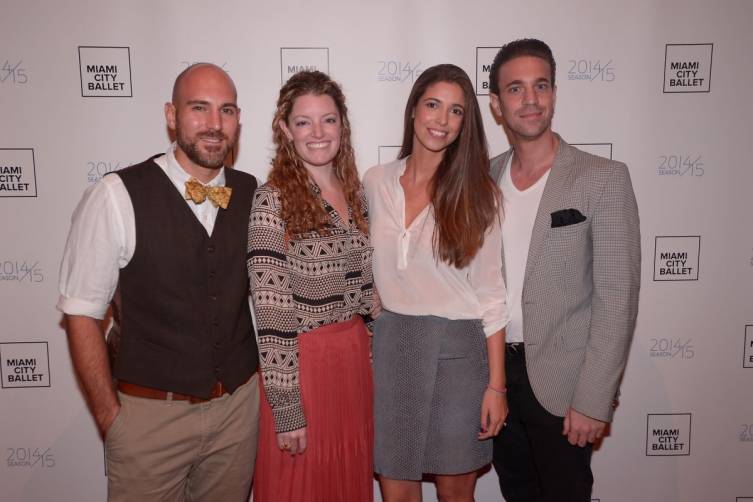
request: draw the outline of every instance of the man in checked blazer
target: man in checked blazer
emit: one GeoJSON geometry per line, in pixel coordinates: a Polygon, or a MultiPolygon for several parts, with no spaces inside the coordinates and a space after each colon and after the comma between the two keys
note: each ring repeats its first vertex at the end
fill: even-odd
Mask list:
{"type": "Polygon", "coordinates": [[[590,501],[593,478],[590,466],[592,443],[601,437],[613,413],[613,407],[635,327],[640,281],[640,240],[638,210],[626,165],[589,154],[570,146],[550,128],[556,102],[555,63],[550,48],[540,40],[526,39],[507,43],[496,56],[490,72],[491,108],[506,131],[512,149],[491,160],[491,171],[503,193],[503,261],[511,319],[507,332],[505,359],[509,413],[506,426],[494,442],[494,464],[506,502],[541,501],[590,501]]]}

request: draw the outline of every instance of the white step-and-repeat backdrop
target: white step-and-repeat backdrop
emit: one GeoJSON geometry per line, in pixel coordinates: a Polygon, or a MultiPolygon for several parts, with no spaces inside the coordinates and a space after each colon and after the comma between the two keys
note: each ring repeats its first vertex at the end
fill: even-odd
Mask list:
{"type": "MultiPolygon", "coordinates": [[[[103,175],[166,149],[168,142],[162,111],[175,75],[192,62],[210,61],[226,69],[238,85],[243,127],[236,167],[265,180],[271,152],[271,120],[280,83],[302,67],[327,71],[341,82],[348,98],[360,170],[394,157],[401,137],[403,107],[413,81],[428,66],[451,61],[465,69],[475,83],[493,154],[507,149],[506,138],[489,113],[486,78],[495,49],[511,39],[533,36],[549,42],[557,60],[558,106],[553,127],[568,141],[592,152],[628,163],[641,211],[643,270],[639,322],[622,388],[621,402],[609,435],[594,455],[595,499],[604,502],[638,501],[753,502],[753,93],[753,1],[689,1],[453,1],[383,0],[378,2],[330,1],[99,1],[3,0],[0,9],[0,370],[0,500],[101,502],[106,490],[102,445],[73,374],[60,315],[55,309],[59,263],[73,208],[84,190],[103,175]]],[[[480,501],[501,500],[493,471],[482,476],[475,494],[480,501]]],[[[425,486],[426,499],[435,500],[433,487],[425,486]]]]}

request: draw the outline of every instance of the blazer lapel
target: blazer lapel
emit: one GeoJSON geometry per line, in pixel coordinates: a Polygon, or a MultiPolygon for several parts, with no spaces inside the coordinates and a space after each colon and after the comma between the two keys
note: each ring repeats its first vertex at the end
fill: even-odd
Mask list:
{"type": "Polygon", "coordinates": [[[534,224],[529,249],[523,285],[527,284],[541,254],[543,244],[551,228],[551,213],[560,209],[564,186],[570,173],[572,158],[572,153],[569,146],[560,137],[560,145],[544,189],[534,224]]]}
{"type": "MultiPolygon", "coordinates": [[[[512,153],[512,149],[492,159],[490,170],[491,175],[498,187],[501,185],[502,178],[505,172],[509,158],[512,153]]],[[[501,268],[504,282],[507,282],[505,259],[504,246],[501,247],[502,263],[501,268]]],[[[502,218],[504,219],[504,212],[500,212],[502,218]]],[[[502,199],[504,199],[504,194],[502,194],[502,199]]]]}

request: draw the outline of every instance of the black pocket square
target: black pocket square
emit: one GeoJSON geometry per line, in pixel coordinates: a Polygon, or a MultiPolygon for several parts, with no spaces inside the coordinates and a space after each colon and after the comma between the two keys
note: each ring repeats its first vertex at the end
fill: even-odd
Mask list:
{"type": "Polygon", "coordinates": [[[572,209],[563,209],[551,213],[551,227],[554,228],[562,227],[579,223],[584,221],[587,219],[579,210],[570,208],[572,209]]]}

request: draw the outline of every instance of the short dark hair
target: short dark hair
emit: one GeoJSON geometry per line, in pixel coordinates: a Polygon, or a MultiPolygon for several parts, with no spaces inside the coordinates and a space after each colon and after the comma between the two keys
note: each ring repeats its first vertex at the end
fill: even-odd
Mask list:
{"type": "Polygon", "coordinates": [[[490,81],[490,92],[495,95],[499,95],[499,68],[505,63],[515,58],[523,56],[531,56],[540,58],[548,62],[551,70],[551,85],[555,85],[556,64],[550,47],[545,43],[537,39],[529,38],[524,38],[513,41],[506,44],[497,53],[491,66],[489,77],[490,81]]]}

